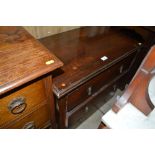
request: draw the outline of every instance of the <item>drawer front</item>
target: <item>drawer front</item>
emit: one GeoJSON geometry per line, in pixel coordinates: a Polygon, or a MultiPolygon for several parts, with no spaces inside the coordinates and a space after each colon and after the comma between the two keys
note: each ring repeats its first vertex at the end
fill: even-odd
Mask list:
{"type": "Polygon", "coordinates": [[[79,123],[83,122],[83,121],[88,119],[95,111],[96,109],[89,104],[84,106],[79,110],[77,111],[70,117],[69,118],[68,123],[68,127],[71,128],[76,128],[79,124],[79,123]]]}
{"type": "Polygon", "coordinates": [[[92,89],[92,94],[96,93],[98,90],[104,86],[109,85],[110,82],[114,80],[118,80],[116,79],[129,69],[131,63],[134,57],[133,56],[135,55],[132,55],[128,57],[122,61],[118,63],[106,70],[96,77],[95,76],[94,80],[91,81],[92,89]]]}
{"type": "Polygon", "coordinates": [[[22,116],[28,113],[34,109],[37,106],[42,103],[45,103],[46,101],[46,96],[45,92],[44,81],[43,80],[39,80],[39,81],[33,83],[29,85],[19,89],[14,92],[12,92],[9,94],[0,99],[0,126],[1,126],[22,116]]]}
{"type": "Polygon", "coordinates": [[[122,61],[118,63],[107,69],[98,75],[81,86],[72,92],[67,96],[67,110],[69,111],[71,110],[82,102],[95,93],[101,88],[104,86],[110,84],[108,83],[115,79],[123,73],[128,69],[130,65],[134,55],[131,55],[122,61]]]}
{"type": "Polygon", "coordinates": [[[11,124],[7,126],[2,127],[4,128],[15,129],[31,129],[44,128],[48,123],[49,125],[50,120],[49,119],[50,117],[49,116],[50,112],[49,114],[49,109],[47,105],[48,104],[44,105],[40,107],[35,111],[24,117],[20,118],[20,119],[13,122],[11,122],[11,124]]]}
{"type": "MultiPolygon", "coordinates": [[[[86,120],[91,116],[93,116],[91,115],[99,109],[97,108],[98,106],[96,108],[96,100],[97,99],[93,100],[87,104],[85,105],[81,108],[76,111],[69,117],[68,124],[69,128],[75,128],[82,122],[86,120]]],[[[107,89],[103,90],[103,91],[100,95],[100,100],[102,95],[103,103],[102,101],[102,106],[113,96],[109,95],[111,91],[112,93],[113,89],[113,85],[109,86],[107,89]]],[[[114,85],[116,84],[115,82],[114,85]]]]}

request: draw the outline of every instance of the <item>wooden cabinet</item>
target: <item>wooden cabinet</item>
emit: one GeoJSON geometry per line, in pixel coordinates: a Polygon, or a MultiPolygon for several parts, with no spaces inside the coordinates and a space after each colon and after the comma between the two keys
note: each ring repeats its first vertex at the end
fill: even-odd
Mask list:
{"type": "Polygon", "coordinates": [[[51,72],[58,67],[62,66],[62,62],[53,54],[51,53],[28,33],[21,27],[0,27],[0,128],[43,128],[49,126],[53,128],[56,127],[55,114],[55,106],[53,101],[52,84],[52,76],[51,72]]]}
{"type": "Polygon", "coordinates": [[[59,58],[64,62],[64,66],[60,69],[58,69],[54,72],[53,79],[53,91],[55,95],[55,103],[56,103],[59,116],[59,124],[60,128],[67,128],[70,126],[70,122],[75,122],[79,116],[80,118],[81,112],[79,111],[84,111],[84,109],[88,103],[92,103],[90,101],[101,92],[107,90],[109,87],[114,88],[117,84],[121,83],[125,83],[127,81],[124,77],[126,76],[138,55],[141,51],[139,50],[143,47],[143,42],[140,42],[136,37],[134,38],[130,36],[125,33],[121,29],[105,27],[85,27],[78,29],[56,35],[47,37],[39,40],[44,45],[59,58]]]}

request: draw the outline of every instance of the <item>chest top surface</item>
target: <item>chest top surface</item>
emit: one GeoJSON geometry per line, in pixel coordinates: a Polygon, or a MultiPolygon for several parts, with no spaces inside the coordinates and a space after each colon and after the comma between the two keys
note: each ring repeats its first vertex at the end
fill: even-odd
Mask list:
{"type": "Polygon", "coordinates": [[[120,30],[115,28],[103,27],[84,27],[78,29],[51,36],[41,39],[40,40],[50,51],[55,53],[55,55],[63,61],[65,65],[61,69],[57,70],[56,75],[58,75],[54,78],[53,85],[53,90],[55,94],[59,97],[66,92],[90,77],[98,73],[105,68],[119,60],[135,51],[139,47],[138,40],[132,38],[128,36],[120,30]]]}
{"type": "Polygon", "coordinates": [[[62,66],[62,62],[53,54],[29,34],[24,28],[20,27],[0,27],[0,95],[19,86],[36,78],[50,72],[51,71],[61,66],[62,66]]]}

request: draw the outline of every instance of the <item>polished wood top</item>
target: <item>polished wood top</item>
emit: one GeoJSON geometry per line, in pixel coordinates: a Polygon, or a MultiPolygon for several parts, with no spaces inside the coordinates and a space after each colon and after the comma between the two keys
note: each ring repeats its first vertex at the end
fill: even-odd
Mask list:
{"type": "Polygon", "coordinates": [[[139,46],[137,40],[132,38],[125,34],[120,30],[115,28],[103,27],[85,27],[70,31],[40,39],[41,43],[45,45],[51,52],[55,53],[55,55],[63,61],[65,65],[61,69],[56,72],[59,76],[55,77],[53,83],[53,90],[58,98],[64,95],[94,76],[98,74],[108,67],[117,62],[121,60],[128,55],[135,51],[139,46]],[[104,61],[100,59],[105,56],[109,59],[104,61]]]}
{"type": "Polygon", "coordinates": [[[59,67],[63,65],[63,63],[53,54],[35,39],[25,30],[21,27],[0,27],[0,95],[21,85],[40,76],[50,72],[59,67]]]}

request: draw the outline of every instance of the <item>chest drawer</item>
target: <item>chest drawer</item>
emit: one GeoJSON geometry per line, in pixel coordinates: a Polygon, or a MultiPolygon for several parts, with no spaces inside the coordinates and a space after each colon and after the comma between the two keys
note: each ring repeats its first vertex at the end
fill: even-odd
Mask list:
{"type": "Polygon", "coordinates": [[[1,97],[0,102],[0,126],[1,126],[9,122],[19,118],[35,109],[38,105],[45,103],[46,103],[46,96],[45,92],[44,81],[43,80],[39,80],[29,85],[23,87],[13,92],[11,92],[5,96],[1,97]]]}
{"type": "Polygon", "coordinates": [[[49,117],[50,119],[49,114],[49,110],[47,105],[42,105],[44,106],[41,106],[38,108],[33,112],[28,115],[27,115],[24,117],[20,118],[20,119],[13,122],[7,126],[2,127],[4,128],[17,129],[32,129],[43,128],[50,124],[49,121],[50,123],[49,117]]]}
{"type": "Polygon", "coordinates": [[[85,83],[69,94],[68,95],[66,101],[67,99],[67,111],[69,111],[71,110],[78,105],[91,96],[97,92],[102,88],[108,86],[112,81],[116,80],[128,70],[131,63],[135,55],[135,53],[116,64],[111,67],[110,67],[101,73],[85,83]]]}

